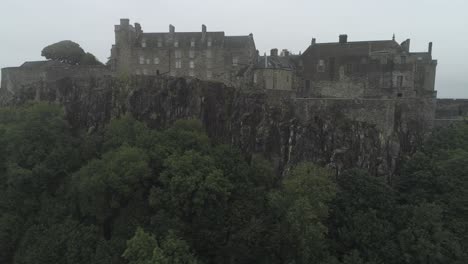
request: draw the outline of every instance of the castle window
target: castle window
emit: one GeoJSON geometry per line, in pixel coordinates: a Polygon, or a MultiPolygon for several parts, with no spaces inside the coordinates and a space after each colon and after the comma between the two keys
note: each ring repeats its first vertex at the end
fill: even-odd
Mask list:
{"type": "Polygon", "coordinates": [[[143,75],[148,75],[148,70],[147,69],[143,69],[143,75]]]}
{"type": "Polygon", "coordinates": [[[174,43],[174,47],[179,47],[179,43],[178,40],[175,40],[174,43]]]}
{"type": "Polygon", "coordinates": [[[158,39],[157,45],[158,47],[162,47],[163,45],[163,43],[161,39],[158,39]]]}
{"type": "Polygon", "coordinates": [[[142,40],[141,46],[144,48],[146,47],[146,41],[147,40],[143,39],[142,40]]]}
{"type": "Polygon", "coordinates": [[[139,58],[139,64],[144,64],[145,63],[145,59],[144,56],[141,55],[139,58]]]}
{"type": "Polygon", "coordinates": [[[208,38],[207,45],[209,47],[213,46],[212,45],[212,39],[210,38],[208,38]]]}
{"type": "Polygon", "coordinates": [[[176,60],[175,65],[176,68],[182,68],[182,65],[181,60],[176,60]]]}
{"type": "Polygon", "coordinates": [[[324,60],[319,60],[318,63],[317,68],[317,72],[325,72],[325,64],[324,60]]]}
{"type": "Polygon", "coordinates": [[[240,59],[236,56],[232,58],[232,65],[234,66],[238,66],[239,60],[240,59]]]}
{"type": "Polygon", "coordinates": [[[195,47],[195,40],[191,40],[190,46],[193,47],[195,47]]]}
{"type": "Polygon", "coordinates": [[[206,57],[208,58],[212,58],[212,51],[211,50],[207,50],[206,53],[206,57]]]}
{"type": "Polygon", "coordinates": [[[135,74],[137,75],[141,75],[141,71],[138,69],[136,69],[135,74]]]}
{"type": "Polygon", "coordinates": [[[401,56],[400,58],[401,64],[406,64],[406,56],[401,56]]]}
{"type": "Polygon", "coordinates": [[[386,56],[382,56],[384,57],[381,57],[381,64],[387,64],[388,62],[388,60],[386,56]]]}
{"type": "Polygon", "coordinates": [[[254,73],[253,80],[254,83],[257,83],[257,77],[258,79],[257,74],[258,73],[254,73]]]}
{"type": "Polygon", "coordinates": [[[212,71],[207,71],[207,79],[212,79],[212,71]]]}
{"type": "Polygon", "coordinates": [[[195,64],[194,61],[190,61],[189,63],[189,67],[192,69],[195,68],[195,64]]]}
{"type": "Polygon", "coordinates": [[[346,73],[347,74],[351,74],[352,73],[352,69],[353,65],[351,64],[346,64],[345,74],[346,73]]]}
{"type": "Polygon", "coordinates": [[[190,50],[189,52],[189,56],[190,58],[194,58],[195,56],[195,51],[194,50],[190,50]]]}
{"type": "Polygon", "coordinates": [[[403,87],[403,76],[397,76],[397,87],[401,87],[399,88],[403,87]]]}
{"type": "Polygon", "coordinates": [[[176,50],[175,53],[175,58],[182,58],[182,54],[181,50],[176,50]]]}
{"type": "Polygon", "coordinates": [[[152,61],[148,58],[147,60],[146,58],[146,64],[150,64],[151,62],[152,61]]]}
{"type": "Polygon", "coordinates": [[[159,58],[157,57],[155,57],[154,60],[154,64],[159,64],[160,62],[159,58]]]}
{"type": "Polygon", "coordinates": [[[192,70],[189,71],[189,76],[194,77],[195,76],[195,72],[192,70]]]}

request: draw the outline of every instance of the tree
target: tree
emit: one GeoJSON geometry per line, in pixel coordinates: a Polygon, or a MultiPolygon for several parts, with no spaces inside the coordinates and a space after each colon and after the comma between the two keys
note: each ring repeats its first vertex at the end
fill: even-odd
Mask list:
{"type": "Polygon", "coordinates": [[[87,53],[81,48],[79,44],[69,40],[65,40],[50,45],[46,47],[42,50],[41,55],[47,59],[54,60],[69,64],[76,65],[103,65],[91,53],[87,53]]]}
{"type": "Polygon", "coordinates": [[[270,242],[274,245],[272,254],[277,256],[276,263],[317,263],[324,259],[327,251],[326,240],[327,228],[325,224],[329,211],[328,205],[335,196],[336,191],[336,187],[331,178],[331,172],[328,170],[309,163],[301,163],[292,169],[290,173],[284,181],[281,191],[276,191],[271,194],[270,201],[273,212],[273,217],[278,220],[273,226],[273,235],[270,242]]]}
{"type": "Polygon", "coordinates": [[[396,196],[391,187],[387,185],[383,179],[371,176],[360,170],[351,170],[345,172],[338,176],[337,180],[338,186],[338,192],[336,197],[331,206],[332,213],[329,222],[330,237],[333,242],[332,246],[333,254],[340,258],[347,256],[359,257],[365,262],[373,262],[398,263],[398,256],[395,238],[395,227],[392,219],[395,211],[396,203],[396,196]]]}
{"type": "Polygon", "coordinates": [[[137,228],[135,234],[131,239],[127,241],[127,248],[123,254],[123,257],[128,260],[129,264],[195,264],[200,263],[196,258],[185,241],[178,238],[173,232],[169,232],[167,236],[159,243],[154,236],[145,232],[141,228],[137,228]]]}

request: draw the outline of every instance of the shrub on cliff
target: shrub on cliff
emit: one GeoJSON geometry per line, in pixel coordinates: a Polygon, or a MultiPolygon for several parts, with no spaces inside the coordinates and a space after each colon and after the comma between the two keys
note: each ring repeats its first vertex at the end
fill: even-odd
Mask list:
{"type": "Polygon", "coordinates": [[[50,45],[46,47],[42,50],[41,55],[48,59],[70,64],[75,65],[102,65],[102,63],[98,61],[94,55],[90,53],[86,53],[80,46],[80,45],[72,41],[68,40],[64,40],[50,45]]]}

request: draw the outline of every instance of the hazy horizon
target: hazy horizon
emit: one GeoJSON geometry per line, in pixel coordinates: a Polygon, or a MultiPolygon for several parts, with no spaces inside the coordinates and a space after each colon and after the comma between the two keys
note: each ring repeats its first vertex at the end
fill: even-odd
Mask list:
{"type": "Polygon", "coordinates": [[[119,23],[119,18],[129,18],[132,23],[139,22],[145,32],[167,32],[169,24],[173,24],[177,31],[201,31],[201,24],[206,24],[209,31],[225,31],[226,35],[246,35],[253,32],[256,45],[261,54],[268,52],[271,48],[288,49],[295,53],[306,50],[313,36],[319,42],[337,42],[339,34],[347,34],[350,41],[391,39],[394,33],[398,42],[411,38],[411,52],[427,51],[428,42],[434,42],[433,58],[438,60],[436,83],[439,98],[468,98],[468,80],[464,77],[468,72],[468,34],[464,34],[468,27],[468,20],[464,13],[468,8],[468,2],[460,0],[452,0],[450,4],[439,0],[392,1],[390,5],[381,1],[362,0],[350,1],[340,0],[326,1],[313,1],[293,0],[286,3],[277,0],[237,1],[201,0],[197,1],[183,0],[164,1],[156,0],[124,1],[120,0],[80,1],[48,0],[39,1],[25,0],[3,0],[1,6],[4,11],[0,19],[0,30],[2,37],[0,44],[0,68],[18,66],[24,62],[45,59],[39,55],[43,47],[58,41],[67,39],[79,43],[85,50],[94,54],[103,62],[107,61],[111,46],[114,42],[114,25],[119,23]]]}

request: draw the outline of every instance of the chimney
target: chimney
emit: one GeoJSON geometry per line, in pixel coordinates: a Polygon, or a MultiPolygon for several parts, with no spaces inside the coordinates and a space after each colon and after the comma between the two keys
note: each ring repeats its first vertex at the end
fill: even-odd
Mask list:
{"type": "Polygon", "coordinates": [[[266,53],[265,51],[264,56],[265,68],[268,68],[268,58],[266,53]]]}
{"type": "Polygon", "coordinates": [[[138,34],[136,35],[141,35],[143,33],[142,30],[141,25],[139,23],[135,23],[134,25],[136,33],[138,34]]]}
{"type": "Polygon", "coordinates": [[[286,57],[290,55],[290,53],[287,49],[283,49],[282,51],[282,55],[286,57]]]}
{"type": "Polygon", "coordinates": [[[204,41],[206,37],[207,29],[206,25],[202,24],[202,41],[204,41]]]}
{"type": "Polygon", "coordinates": [[[432,55],[432,49],[433,43],[431,42],[429,42],[428,47],[428,53],[432,55]]]}
{"type": "Polygon", "coordinates": [[[345,34],[341,34],[340,36],[339,34],[339,43],[343,44],[347,43],[347,38],[349,37],[345,34]]]}
{"type": "Polygon", "coordinates": [[[316,43],[316,39],[314,38],[312,38],[311,45],[315,45],[316,43]]]}
{"type": "Polygon", "coordinates": [[[169,26],[169,31],[170,33],[174,33],[175,32],[175,28],[171,23],[169,26]]]}
{"type": "Polygon", "coordinates": [[[129,26],[130,20],[126,18],[122,18],[121,20],[120,18],[120,25],[123,26],[129,26]]]}
{"type": "Polygon", "coordinates": [[[279,56],[278,55],[278,49],[274,48],[275,49],[271,49],[270,54],[270,56],[275,57],[279,56]]]}
{"type": "Polygon", "coordinates": [[[410,48],[410,39],[406,39],[405,41],[401,43],[401,46],[404,51],[409,52],[410,48]]]}

